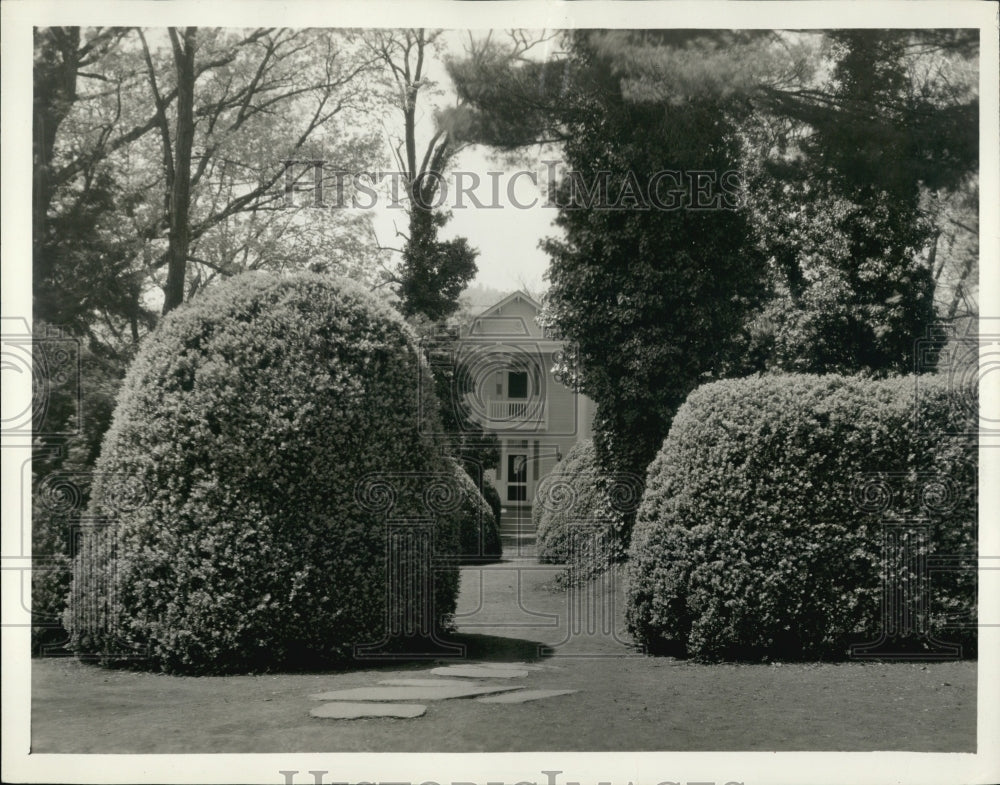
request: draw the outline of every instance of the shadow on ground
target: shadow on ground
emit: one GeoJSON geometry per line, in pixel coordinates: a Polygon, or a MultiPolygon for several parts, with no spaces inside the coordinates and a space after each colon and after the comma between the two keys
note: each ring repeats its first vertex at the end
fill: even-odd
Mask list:
{"type": "Polygon", "coordinates": [[[620,580],[615,575],[574,592],[554,589],[559,570],[526,559],[462,569],[462,585],[454,630],[442,641],[464,646],[464,656],[416,659],[405,655],[337,671],[201,677],[186,677],[104,669],[67,658],[37,659],[32,662],[32,752],[44,753],[205,753],[381,751],[416,752],[671,750],[710,751],[875,751],[968,752],[976,749],[976,663],[801,663],[780,665],[700,664],[638,654],[620,628],[620,580]],[[431,701],[422,718],[338,720],[311,718],[312,694],[375,685],[392,678],[423,678],[434,666],[465,661],[538,663],[516,682],[525,689],[575,691],[557,698],[513,705],[488,704],[466,699],[431,701]]]}
{"type": "Polygon", "coordinates": [[[446,641],[465,647],[465,659],[488,662],[537,662],[545,659],[540,653],[540,646],[537,641],[494,635],[467,633],[455,633],[447,636],[446,641]]]}

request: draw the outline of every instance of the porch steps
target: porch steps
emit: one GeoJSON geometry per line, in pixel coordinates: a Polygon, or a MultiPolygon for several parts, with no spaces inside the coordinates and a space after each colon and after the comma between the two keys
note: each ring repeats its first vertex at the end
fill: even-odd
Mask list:
{"type": "Polygon", "coordinates": [[[535,543],[536,532],[532,520],[530,507],[508,507],[502,509],[499,524],[499,530],[503,545],[530,545],[535,543]]]}

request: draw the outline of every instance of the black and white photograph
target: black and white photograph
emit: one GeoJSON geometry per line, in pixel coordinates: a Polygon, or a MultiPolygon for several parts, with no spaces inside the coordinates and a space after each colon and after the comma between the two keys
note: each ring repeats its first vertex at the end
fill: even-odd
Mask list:
{"type": "Polygon", "coordinates": [[[765,785],[769,783],[992,783],[1000,780],[1000,534],[996,478],[1000,475],[1000,110],[997,5],[975,2],[159,2],[5,2],[3,10],[3,781],[18,782],[460,783],[468,785],[765,785]]]}

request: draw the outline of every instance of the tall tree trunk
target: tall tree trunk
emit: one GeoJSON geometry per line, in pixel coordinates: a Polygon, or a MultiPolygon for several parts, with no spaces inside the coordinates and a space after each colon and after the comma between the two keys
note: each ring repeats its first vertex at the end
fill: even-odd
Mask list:
{"type": "Polygon", "coordinates": [[[965,292],[965,283],[971,272],[975,258],[972,254],[968,255],[960,273],[958,283],[955,285],[950,303],[948,309],[946,318],[949,323],[953,322],[958,314],[958,309],[964,298],[965,292]]]}
{"type": "Polygon", "coordinates": [[[174,176],[169,198],[169,226],[167,260],[167,280],[164,288],[165,296],[162,313],[166,314],[181,304],[184,298],[184,286],[190,239],[190,224],[189,219],[191,176],[191,163],[194,134],[193,105],[194,101],[196,28],[187,27],[181,41],[175,28],[169,30],[177,76],[177,110],[174,143],[174,176]]]}

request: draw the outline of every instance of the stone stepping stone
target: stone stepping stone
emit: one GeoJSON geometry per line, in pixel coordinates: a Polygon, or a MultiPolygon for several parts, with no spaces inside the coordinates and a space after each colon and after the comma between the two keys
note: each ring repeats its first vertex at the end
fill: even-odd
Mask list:
{"type": "Polygon", "coordinates": [[[402,686],[427,687],[435,687],[458,686],[462,687],[477,686],[482,686],[463,679],[444,679],[422,678],[396,678],[379,681],[379,685],[402,686]]]}
{"type": "Polygon", "coordinates": [[[528,671],[523,669],[508,669],[497,667],[491,667],[471,665],[454,665],[434,668],[429,673],[441,676],[451,676],[467,678],[520,678],[528,675],[528,671]]]}
{"type": "Polygon", "coordinates": [[[520,687],[460,683],[452,685],[424,686],[389,686],[361,687],[334,691],[311,695],[310,699],[328,701],[382,701],[386,702],[416,700],[442,700],[456,698],[471,697],[521,689],[520,687]]]}
{"type": "Polygon", "coordinates": [[[503,694],[486,697],[477,698],[477,702],[483,703],[500,704],[508,704],[521,703],[574,693],[578,690],[525,690],[507,694],[503,694]]]}
{"type": "Polygon", "coordinates": [[[425,715],[426,706],[418,704],[362,703],[347,702],[327,703],[310,710],[311,716],[319,718],[342,719],[353,719],[369,717],[414,718],[425,715]]]}
{"type": "Polygon", "coordinates": [[[519,670],[538,671],[547,669],[554,666],[550,666],[521,662],[504,663],[502,662],[487,662],[483,663],[467,663],[467,665],[502,670],[519,670]]]}

